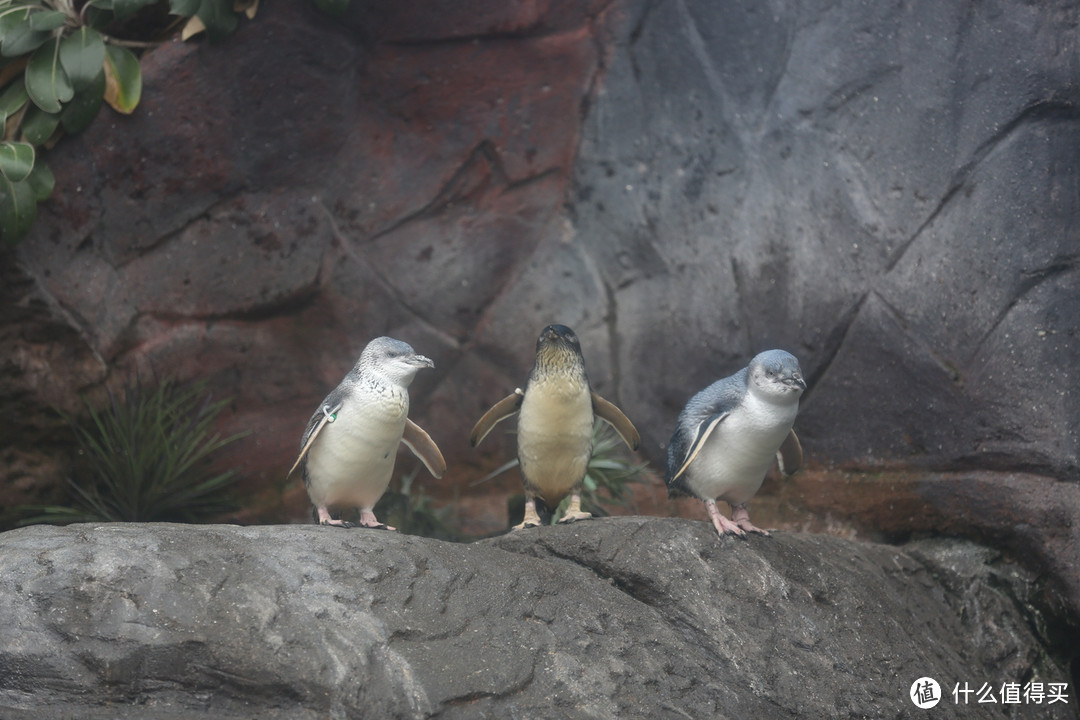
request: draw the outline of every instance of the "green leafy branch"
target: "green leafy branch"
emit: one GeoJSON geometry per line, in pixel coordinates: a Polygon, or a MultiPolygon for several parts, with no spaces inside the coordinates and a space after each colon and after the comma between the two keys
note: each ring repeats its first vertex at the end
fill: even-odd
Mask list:
{"type": "MultiPolygon", "coordinates": [[[[38,204],[49,197],[56,184],[52,173],[40,158],[40,149],[49,148],[64,134],[75,134],[89,126],[105,103],[121,114],[132,114],[141,99],[142,79],[137,52],[156,45],[183,24],[182,39],[204,33],[212,43],[224,39],[236,28],[241,14],[254,18],[259,0],[0,0],[0,164],[0,240],[11,246],[27,234],[35,218],[38,204]]],[[[324,11],[339,14],[347,8],[349,0],[313,0],[324,11]]]]}

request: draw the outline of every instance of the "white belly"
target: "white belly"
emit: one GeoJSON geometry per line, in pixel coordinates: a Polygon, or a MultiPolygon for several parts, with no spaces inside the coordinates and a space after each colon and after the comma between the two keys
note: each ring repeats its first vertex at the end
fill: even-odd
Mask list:
{"type": "Polygon", "coordinates": [[[550,508],[568,494],[584,477],[592,449],[593,416],[591,398],[587,385],[550,379],[542,382],[531,382],[519,411],[518,432],[518,452],[522,473],[528,483],[550,508]]]}
{"type": "Polygon", "coordinates": [[[379,401],[362,405],[353,399],[345,402],[335,422],[326,424],[308,455],[309,494],[315,506],[342,505],[370,509],[384,493],[391,479],[398,449],[408,412],[407,395],[403,400],[380,397],[379,401]]]}
{"type": "Polygon", "coordinates": [[[698,496],[723,500],[734,506],[745,503],[756,494],[775,458],[775,454],[791,429],[798,408],[797,404],[786,406],[760,404],[749,399],[746,404],[723,420],[714,430],[696,458],[687,470],[688,485],[698,496]]]}

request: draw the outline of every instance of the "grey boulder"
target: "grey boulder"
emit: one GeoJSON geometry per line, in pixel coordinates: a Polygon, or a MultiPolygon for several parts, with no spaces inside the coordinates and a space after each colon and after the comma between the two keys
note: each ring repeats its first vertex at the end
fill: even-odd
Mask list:
{"type": "MultiPolygon", "coordinates": [[[[0,713],[4,718],[220,718],[672,718],[919,717],[908,690],[923,675],[939,680],[944,697],[934,717],[1009,717],[1016,705],[955,705],[953,684],[1068,682],[1052,651],[1029,630],[1035,610],[1018,600],[1033,580],[976,545],[938,540],[901,549],[825,536],[781,533],[772,539],[719,540],[704,522],[636,517],[548,527],[465,545],[382,532],[344,531],[312,526],[87,525],[25,528],[0,535],[0,713]]],[[[1022,706],[1024,717],[1074,718],[1075,696],[1067,703],[1022,706]]]]}

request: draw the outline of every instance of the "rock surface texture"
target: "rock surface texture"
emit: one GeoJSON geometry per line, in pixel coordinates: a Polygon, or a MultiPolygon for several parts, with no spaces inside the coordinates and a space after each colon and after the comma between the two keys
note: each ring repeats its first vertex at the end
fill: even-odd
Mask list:
{"type": "MultiPolygon", "coordinates": [[[[30,528],[0,534],[0,713],[6,718],[336,718],[687,718],[924,717],[908,698],[909,687],[920,676],[935,677],[947,693],[934,718],[1013,718],[1016,706],[955,705],[950,694],[954,683],[1069,682],[1031,630],[1038,613],[1017,600],[1032,579],[971,543],[938,541],[897,548],[804,534],[719,541],[706,523],[672,519],[621,518],[530,530],[466,546],[388,533],[299,526],[86,525],[30,528]]],[[[1076,695],[1067,703],[1023,706],[1023,718],[1076,718],[1076,695]]]]}
{"type": "Polygon", "coordinates": [[[697,389],[737,369],[759,350],[777,346],[797,354],[811,384],[797,426],[819,487],[836,467],[855,472],[878,517],[858,517],[855,503],[785,496],[797,523],[815,518],[851,524],[858,532],[948,532],[991,541],[1056,577],[1080,615],[1080,398],[1080,223],[1080,85],[1080,2],[980,4],[938,2],[633,0],[532,3],[353,2],[345,19],[332,21],[298,0],[270,4],[223,44],[169,43],[144,57],[144,100],[132,117],[107,115],[48,154],[58,182],[30,237],[3,257],[0,293],[0,486],[9,505],[38,499],[62,479],[65,442],[50,404],[77,410],[80,391],[95,397],[131,373],[210,378],[216,390],[237,399],[223,431],[253,431],[225,460],[265,494],[276,517],[306,515],[303,488],[282,483],[307,416],[374,335],[399,336],[436,361],[436,371],[414,384],[413,414],[442,447],[451,468],[439,492],[466,505],[473,480],[512,456],[512,441],[468,449],[466,429],[489,405],[525,380],[537,330],[553,321],[576,328],[596,390],[622,407],[642,433],[644,454],[659,466],[677,412],[697,389]]]}

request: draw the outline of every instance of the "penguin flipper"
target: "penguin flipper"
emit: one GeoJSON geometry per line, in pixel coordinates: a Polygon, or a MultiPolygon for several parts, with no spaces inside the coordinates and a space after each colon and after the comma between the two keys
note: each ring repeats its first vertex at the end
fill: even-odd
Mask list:
{"type": "Polygon", "coordinates": [[[416,457],[420,459],[432,475],[436,478],[441,478],[446,470],[446,462],[436,444],[426,432],[410,419],[407,417],[401,441],[416,457]]]}
{"type": "Polygon", "coordinates": [[[726,412],[712,416],[705,421],[698,425],[695,439],[687,450],[686,457],[676,473],[667,481],[669,485],[682,475],[697,456],[703,447],[708,438],[714,430],[730,413],[726,412]]]}
{"type": "Polygon", "coordinates": [[[803,454],[800,441],[794,431],[791,429],[785,439],[777,451],[776,455],[779,468],[782,474],[786,477],[792,475],[800,470],[803,464],[803,454]]]}
{"type": "Polygon", "coordinates": [[[475,448],[487,435],[498,422],[518,412],[524,397],[524,393],[519,387],[510,395],[496,403],[478,420],[470,435],[470,445],[475,448]]]}
{"type": "Polygon", "coordinates": [[[622,439],[631,450],[637,450],[640,445],[640,435],[632,423],[620,409],[594,392],[592,392],[591,397],[594,414],[615,429],[622,439]]]}
{"type": "MultiPolygon", "coordinates": [[[[323,428],[329,423],[336,419],[336,414],[342,407],[343,402],[338,402],[332,407],[326,402],[315,412],[309,422],[303,438],[303,445],[298,457],[286,476],[286,481],[301,463],[323,428]]],[[[327,400],[332,399],[328,396],[327,400]]]]}

